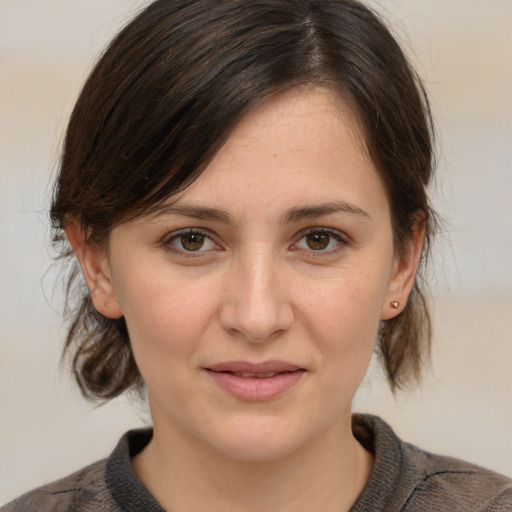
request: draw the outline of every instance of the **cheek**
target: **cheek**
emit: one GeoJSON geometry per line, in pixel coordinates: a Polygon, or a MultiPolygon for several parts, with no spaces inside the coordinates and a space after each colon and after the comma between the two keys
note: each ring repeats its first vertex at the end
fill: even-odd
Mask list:
{"type": "Polygon", "coordinates": [[[191,388],[190,375],[199,363],[204,340],[208,338],[205,333],[216,310],[214,298],[206,281],[200,286],[194,286],[174,278],[171,283],[161,279],[156,283],[147,281],[125,295],[125,316],[135,360],[152,399],[157,401],[166,400],[170,390],[174,390],[172,402],[185,404],[191,388]]]}
{"type": "Polygon", "coordinates": [[[145,362],[154,366],[160,361],[179,360],[188,357],[196,350],[211,319],[216,314],[217,300],[215,290],[215,283],[208,279],[195,281],[175,275],[167,277],[163,272],[156,275],[145,275],[138,279],[134,276],[128,282],[124,281],[119,294],[119,299],[126,321],[134,353],[139,366],[143,366],[145,362]]]}
{"type": "Polygon", "coordinates": [[[306,320],[310,338],[315,341],[322,356],[322,365],[331,369],[330,375],[337,372],[344,375],[334,375],[335,379],[343,379],[357,381],[364,376],[376,343],[380,319],[380,314],[385,292],[385,285],[375,285],[377,281],[367,274],[347,278],[329,279],[320,286],[310,289],[309,295],[302,305],[303,316],[306,320]]]}
{"type": "Polygon", "coordinates": [[[324,329],[326,333],[340,331],[375,331],[378,327],[382,305],[386,295],[387,283],[386,273],[382,272],[373,275],[367,272],[359,273],[348,271],[325,279],[308,287],[307,293],[303,293],[302,309],[306,311],[305,315],[324,329]]]}

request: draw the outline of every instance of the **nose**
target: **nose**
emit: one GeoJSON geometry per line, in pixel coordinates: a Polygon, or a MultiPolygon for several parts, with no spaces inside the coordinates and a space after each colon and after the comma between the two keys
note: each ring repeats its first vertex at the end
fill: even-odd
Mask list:
{"type": "Polygon", "coordinates": [[[231,268],[226,280],[226,294],[223,299],[220,314],[221,325],[226,331],[242,340],[257,343],[265,342],[278,336],[289,330],[294,320],[293,308],[287,294],[286,273],[282,263],[278,261],[270,254],[266,254],[262,251],[258,254],[253,254],[249,257],[239,259],[231,268]]]}

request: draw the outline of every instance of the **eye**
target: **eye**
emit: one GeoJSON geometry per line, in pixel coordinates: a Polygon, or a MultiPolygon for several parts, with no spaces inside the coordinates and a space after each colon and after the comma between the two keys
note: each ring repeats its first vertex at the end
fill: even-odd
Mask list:
{"type": "Polygon", "coordinates": [[[218,249],[217,244],[205,233],[198,230],[191,229],[173,233],[171,233],[164,241],[164,245],[176,252],[189,253],[195,253],[208,251],[218,249]]]}
{"type": "Polygon", "coordinates": [[[334,250],[346,244],[344,238],[339,234],[333,231],[322,229],[314,229],[305,234],[293,247],[300,250],[307,250],[317,252],[328,252],[334,250]]]}

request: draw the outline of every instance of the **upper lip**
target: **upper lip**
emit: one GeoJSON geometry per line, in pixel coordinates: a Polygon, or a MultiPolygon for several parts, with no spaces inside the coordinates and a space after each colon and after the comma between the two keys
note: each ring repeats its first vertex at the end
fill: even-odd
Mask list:
{"type": "Polygon", "coordinates": [[[259,374],[272,373],[291,372],[305,369],[301,367],[291,363],[275,360],[273,361],[267,361],[259,363],[254,363],[243,361],[231,361],[223,362],[205,367],[205,369],[217,372],[248,373],[259,374]]]}

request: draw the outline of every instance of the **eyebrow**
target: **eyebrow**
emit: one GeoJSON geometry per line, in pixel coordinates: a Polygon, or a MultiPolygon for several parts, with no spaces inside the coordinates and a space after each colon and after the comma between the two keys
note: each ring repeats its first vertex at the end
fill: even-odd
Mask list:
{"type": "Polygon", "coordinates": [[[301,207],[292,208],[287,211],[282,218],[282,222],[295,222],[306,219],[319,217],[335,213],[344,213],[363,217],[370,218],[368,213],[356,205],[343,201],[333,201],[318,205],[314,205],[301,207]]]}
{"type": "Polygon", "coordinates": [[[151,214],[158,217],[164,215],[179,215],[196,219],[221,222],[227,224],[232,224],[231,217],[226,211],[217,208],[201,207],[172,203],[170,204],[166,204],[160,205],[153,210],[151,214]]]}
{"type": "MultiPolygon", "coordinates": [[[[333,201],[316,205],[308,205],[301,207],[295,207],[291,208],[284,213],[281,219],[281,223],[291,223],[311,218],[315,218],[336,213],[344,213],[361,217],[370,218],[369,214],[358,206],[341,200],[339,201],[333,201]]],[[[233,224],[230,214],[224,210],[216,208],[204,207],[173,203],[158,206],[150,213],[158,217],[164,215],[179,215],[200,220],[215,221],[227,224],[233,224]]]]}

